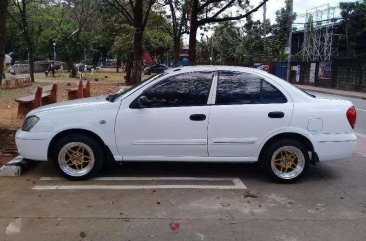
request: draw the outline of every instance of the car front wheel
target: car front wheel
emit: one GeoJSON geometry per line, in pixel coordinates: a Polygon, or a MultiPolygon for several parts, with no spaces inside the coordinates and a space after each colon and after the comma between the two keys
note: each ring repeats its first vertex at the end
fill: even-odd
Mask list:
{"type": "Polygon", "coordinates": [[[103,164],[103,151],[99,143],[89,136],[72,134],[64,137],[57,143],[54,149],[53,158],[60,173],[65,177],[69,179],[76,180],[82,180],[90,178],[97,174],[101,168],[103,164]]]}
{"type": "Polygon", "coordinates": [[[302,143],[298,141],[290,139],[285,140],[280,140],[273,143],[269,146],[264,156],[264,161],[263,165],[264,169],[268,176],[277,182],[282,183],[292,183],[298,180],[304,173],[308,169],[309,158],[308,153],[302,143]]]}

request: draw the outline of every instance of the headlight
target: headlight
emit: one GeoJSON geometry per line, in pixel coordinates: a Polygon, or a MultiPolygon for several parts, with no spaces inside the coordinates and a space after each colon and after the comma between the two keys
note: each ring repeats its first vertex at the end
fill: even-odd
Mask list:
{"type": "Polygon", "coordinates": [[[39,120],[39,117],[35,116],[30,116],[26,118],[21,129],[23,131],[30,131],[36,124],[39,120]]]}

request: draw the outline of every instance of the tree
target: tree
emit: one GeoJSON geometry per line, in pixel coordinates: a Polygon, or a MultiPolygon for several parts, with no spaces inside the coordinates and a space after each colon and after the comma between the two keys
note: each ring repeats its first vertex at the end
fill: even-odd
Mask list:
{"type": "Polygon", "coordinates": [[[131,49],[133,48],[133,28],[131,25],[127,24],[121,24],[119,27],[118,34],[114,38],[114,40],[110,53],[117,57],[117,60],[120,59],[127,63],[126,68],[126,75],[130,75],[130,66],[132,63],[131,49]],[[122,34],[119,33],[124,33],[122,34]]]}
{"type": "Polygon", "coordinates": [[[189,17],[190,25],[189,48],[189,60],[192,65],[195,65],[196,61],[196,48],[197,40],[196,40],[198,28],[211,23],[219,23],[221,22],[239,20],[245,18],[255,12],[265,4],[269,0],[264,0],[259,4],[255,7],[248,11],[249,1],[233,0],[189,0],[189,17]],[[237,15],[231,16],[225,15],[226,11],[236,9],[237,9],[237,15]],[[243,12],[239,12],[240,9],[243,12]]]}
{"type": "Polygon", "coordinates": [[[190,33],[188,31],[187,23],[188,19],[188,10],[187,1],[183,0],[167,0],[166,3],[169,7],[170,15],[166,15],[171,21],[171,23],[172,27],[167,28],[169,32],[173,39],[173,66],[177,66],[180,54],[181,47],[181,43],[182,35],[186,33],[190,33]]]}
{"type": "Polygon", "coordinates": [[[133,42],[133,55],[131,75],[132,76],[126,75],[126,83],[133,84],[141,82],[141,77],[143,66],[142,62],[143,48],[143,34],[153,5],[155,4],[156,0],[134,0],[136,1],[130,0],[127,1],[123,0],[106,0],[110,5],[117,9],[130,25],[134,27],[133,42]]]}
{"type": "Polygon", "coordinates": [[[3,74],[4,68],[3,70],[4,64],[5,51],[6,33],[6,12],[8,5],[8,1],[6,0],[1,0],[0,3],[0,85],[2,81],[3,74]]]}
{"type": "MultiPolygon", "coordinates": [[[[149,52],[159,57],[160,60],[164,58],[164,56],[168,51],[172,49],[173,38],[170,31],[168,31],[172,29],[172,25],[167,20],[164,16],[153,11],[150,15],[144,34],[144,38],[143,42],[144,50],[149,52]]],[[[178,48],[180,48],[180,40],[179,42],[178,48]]],[[[178,55],[179,57],[179,52],[178,55]]]]}
{"type": "Polygon", "coordinates": [[[271,42],[271,46],[274,57],[278,58],[281,54],[282,53],[284,48],[287,46],[290,26],[292,26],[292,24],[296,18],[296,14],[294,13],[291,17],[290,10],[290,2],[286,0],[286,6],[277,11],[276,12],[276,22],[272,27],[273,31],[272,32],[273,37],[271,42]]]}
{"type": "MultiPolygon", "coordinates": [[[[68,64],[70,68],[73,63],[80,61],[86,47],[90,43],[93,38],[88,35],[92,30],[96,24],[98,18],[96,18],[97,12],[101,6],[101,0],[67,0],[59,2],[60,12],[58,16],[52,21],[56,23],[55,29],[57,33],[53,40],[55,41],[64,59],[68,64]]],[[[51,38],[49,42],[52,42],[51,38]]]]}
{"type": "Polygon", "coordinates": [[[29,18],[33,15],[28,13],[32,10],[37,9],[36,0],[11,0],[10,5],[11,9],[7,11],[9,17],[14,21],[21,31],[25,42],[27,46],[29,55],[29,63],[30,77],[32,82],[34,82],[34,47],[35,49],[34,41],[32,37],[32,31],[41,31],[40,27],[39,29],[34,28],[33,29],[34,25],[30,24],[29,18]]]}
{"type": "MultiPolygon", "coordinates": [[[[161,15],[153,11],[150,15],[143,38],[143,50],[146,51],[163,59],[165,53],[172,49],[172,38],[166,29],[167,28],[171,28],[171,26],[167,20],[161,15]]],[[[115,56],[120,56],[123,61],[127,62],[126,69],[127,67],[126,73],[128,73],[130,63],[129,59],[132,59],[130,55],[133,44],[133,35],[134,27],[126,23],[120,25],[114,38],[114,42],[110,52],[112,54],[115,56]]]]}
{"type": "Polygon", "coordinates": [[[366,35],[366,3],[356,2],[340,2],[341,15],[343,19],[341,26],[341,30],[344,35],[346,35],[346,43],[342,42],[340,47],[341,47],[340,53],[346,48],[345,55],[350,56],[354,56],[364,54],[366,53],[366,41],[365,43],[366,35]],[[343,46],[346,45],[346,47],[343,46]]]}
{"type": "Polygon", "coordinates": [[[225,22],[220,24],[216,27],[215,32],[212,38],[212,43],[217,51],[217,56],[220,60],[222,62],[226,64],[234,64],[238,63],[237,57],[236,55],[238,43],[240,43],[241,39],[240,33],[238,28],[234,26],[233,22],[225,22]]]}

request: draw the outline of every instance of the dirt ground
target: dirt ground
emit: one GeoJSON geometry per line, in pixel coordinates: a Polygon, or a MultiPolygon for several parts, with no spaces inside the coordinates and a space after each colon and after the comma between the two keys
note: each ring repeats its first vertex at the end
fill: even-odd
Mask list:
{"type": "MultiPolygon", "coordinates": [[[[40,86],[44,86],[55,83],[58,85],[57,98],[59,102],[67,100],[67,92],[65,89],[70,85],[77,85],[79,80],[74,78],[69,78],[68,73],[58,74],[54,77],[49,76],[47,77],[42,73],[35,73],[35,83],[28,87],[6,90],[8,89],[0,89],[0,165],[14,157],[8,149],[10,145],[13,150],[14,142],[14,134],[16,130],[20,128],[23,122],[24,118],[18,118],[17,113],[18,103],[14,101],[17,98],[34,94],[37,87],[40,86]]],[[[88,73],[84,78],[91,81],[91,95],[93,96],[104,95],[116,92],[124,85],[123,73],[116,73],[109,70],[103,70],[94,74],[88,73]]]]}

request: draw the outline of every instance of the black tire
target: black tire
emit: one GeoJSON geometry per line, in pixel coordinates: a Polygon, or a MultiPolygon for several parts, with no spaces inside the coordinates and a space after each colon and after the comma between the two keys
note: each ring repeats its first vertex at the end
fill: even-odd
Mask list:
{"type": "MultiPolygon", "coordinates": [[[[276,182],[281,183],[288,184],[293,183],[299,180],[306,172],[308,168],[309,164],[309,157],[308,152],[303,144],[299,141],[292,139],[284,139],[282,140],[278,140],[271,143],[267,147],[262,156],[263,159],[259,161],[261,161],[262,167],[267,176],[276,182]],[[298,149],[302,153],[304,160],[304,164],[303,168],[301,172],[296,174],[294,171],[294,177],[288,177],[284,178],[276,174],[272,167],[272,158],[276,151],[286,146],[290,146],[289,147],[298,149]]],[[[302,168],[299,167],[303,165],[296,164],[300,169],[302,168]]],[[[276,169],[281,173],[284,174],[280,170],[276,169]]],[[[302,158],[299,152],[300,158],[302,158]]]]}
{"type": "Polygon", "coordinates": [[[53,149],[52,155],[52,159],[54,162],[60,174],[66,178],[72,180],[85,180],[93,177],[99,172],[103,165],[104,160],[103,149],[101,145],[93,138],[87,135],[81,134],[71,134],[61,138],[55,145],[53,149]],[[64,146],[73,142],[77,142],[82,143],[90,148],[94,157],[94,164],[88,172],[82,175],[78,176],[74,176],[67,173],[63,170],[60,165],[59,156],[60,152],[64,146]]]}

